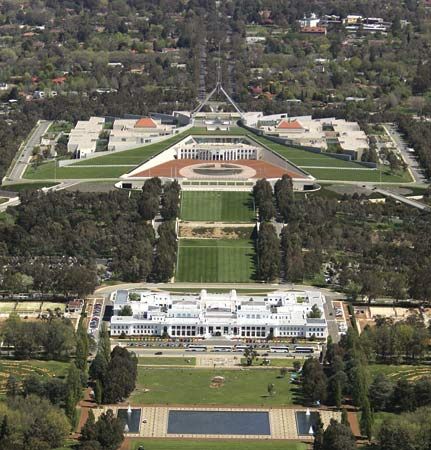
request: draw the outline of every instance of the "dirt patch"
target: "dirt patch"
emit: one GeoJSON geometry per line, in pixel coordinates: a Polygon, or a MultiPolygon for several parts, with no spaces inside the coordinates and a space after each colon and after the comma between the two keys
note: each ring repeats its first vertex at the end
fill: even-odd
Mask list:
{"type": "Polygon", "coordinates": [[[223,227],[219,226],[211,227],[198,227],[194,226],[180,225],[179,234],[181,238],[215,239],[250,239],[253,231],[253,227],[246,228],[242,227],[238,228],[232,227],[223,227]]]}

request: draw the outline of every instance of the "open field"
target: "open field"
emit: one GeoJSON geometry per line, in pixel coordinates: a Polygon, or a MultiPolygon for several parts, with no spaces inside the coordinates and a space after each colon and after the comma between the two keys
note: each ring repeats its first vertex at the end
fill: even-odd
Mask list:
{"type": "Polygon", "coordinates": [[[252,241],[242,240],[210,240],[198,239],[194,240],[180,239],[179,246],[178,264],[176,276],[176,281],[199,282],[247,282],[251,281],[254,273],[254,266],[255,250],[252,241]]]}
{"type": "Polygon", "coordinates": [[[379,373],[382,373],[394,380],[404,379],[406,380],[413,381],[427,376],[431,376],[431,365],[394,365],[378,364],[374,364],[369,366],[369,370],[372,377],[379,373]]]}
{"type": "Polygon", "coordinates": [[[15,310],[16,301],[12,301],[6,302],[7,301],[2,301],[1,303],[0,301],[0,314],[9,314],[15,310]]]}
{"type": "Polygon", "coordinates": [[[200,192],[186,191],[182,193],[181,206],[181,219],[187,221],[209,221],[232,222],[249,222],[253,220],[254,216],[254,203],[251,194],[247,192],[228,192],[206,191],[200,192]]]}
{"type": "Polygon", "coordinates": [[[29,302],[23,301],[25,302],[19,301],[16,305],[15,311],[19,313],[30,313],[39,312],[41,308],[41,302],[39,301],[29,302]]]}
{"type": "Polygon", "coordinates": [[[251,440],[244,441],[234,440],[210,440],[160,439],[148,439],[144,440],[132,440],[131,447],[132,450],[137,450],[141,444],[147,450],[234,450],[307,450],[307,445],[303,443],[286,441],[273,441],[251,440]]]}
{"type": "Polygon", "coordinates": [[[279,378],[279,370],[224,370],[202,369],[177,369],[147,368],[139,367],[138,374],[137,388],[129,399],[132,404],[173,404],[226,405],[253,405],[257,406],[287,405],[292,403],[292,392],[289,377],[279,378]],[[218,387],[211,387],[211,381],[215,375],[224,377],[224,383],[218,387]],[[267,387],[269,383],[274,383],[276,393],[272,396],[268,396],[267,387]],[[142,392],[145,387],[149,392],[142,392]]]}
{"type": "Polygon", "coordinates": [[[187,358],[179,357],[139,357],[138,361],[139,365],[169,365],[176,366],[174,365],[195,366],[196,364],[196,358],[194,357],[187,358]]]}

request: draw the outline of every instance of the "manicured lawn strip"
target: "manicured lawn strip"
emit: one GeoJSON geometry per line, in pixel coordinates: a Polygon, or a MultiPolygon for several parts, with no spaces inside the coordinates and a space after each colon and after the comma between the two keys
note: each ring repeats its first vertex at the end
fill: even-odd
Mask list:
{"type": "MultiPolygon", "coordinates": [[[[269,293],[274,292],[274,289],[264,289],[266,288],[258,289],[240,289],[236,289],[236,293],[247,294],[259,294],[265,297],[269,293]]],[[[201,290],[197,288],[167,288],[163,289],[173,293],[194,293],[198,294],[201,290]]],[[[210,293],[227,293],[231,291],[231,289],[215,288],[207,288],[206,291],[210,293]]]]}
{"type": "Polygon", "coordinates": [[[299,442],[279,441],[245,440],[240,441],[238,440],[201,440],[195,439],[191,440],[177,439],[148,439],[144,440],[135,440],[131,442],[131,450],[137,450],[141,444],[147,450],[307,450],[307,445],[299,442]]]}
{"type": "Polygon", "coordinates": [[[174,369],[150,368],[138,367],[138,374],[137,389],[131,396],[129,401],[133,404],[180,404],[221,405],[253,405],[257,406],[287,405],[292,403],[291,385],[288,378],[278,378],[280,370],[224,370],[202,369],[174,369]],[[209,386],[214,376],[222,376],[225,380],[223,385],[217,388],[209,386]],[[269,383],[274,383],[276,393],[272,396],[268,396],[267,387],[269,383]],[[143,393],[144,388],[150,392],[143,393]]]}
{"type": "Polygon", "coordinates": [[[1,186],[0,189],[14,192],[31,191],[37,190],[42,188],[45,187],[51,187],[56,185],[60,183],[48,182],[37,182],[35,183],[24,183],[1,186]]]}
{"type": "Polygon", "coordinates": [[[179,243],[179,251],[178,264],[176,278],[177,281],[199,282],[248,282],[252,280],[254,269],[254,262],[255,250],[252,242],[245,240],[193,240],[181,239],[179,243]]]}
{"type": "MultiPolygon", "coordinates": [[[[270,360],[270,364],[266,367],[292,368],[294,361],[299,361],[302,365],[306,358],[295,358],[297,359],[289,358],[272,358],[270,353],[268,357],[263,357],[259,356],[256,360],[253,361],[253,367],[258,366],[264,366],[262,363],[264,359],[270,360]]],[[[241,357],[241,364],[245,366],[246,364],[246,359],[241,357]]],[[[288,376],[290,375],[285,375],[288,376]]]]}
{"type": "Polygon", "coordinates": [[[251,194],[247,192],[219,192],[207,191],[199,192],[187,191],[182,193],[181,214],[182,219],[188,221],[212,221],[235,222],[247,222],[252,221],[254,217],[253,208],[253,200],[251,194]]]}
{"type": "Polygon", "coordinates": [[[194,357],[187,358],[177,357],[139,357],[139,364],[142,365],[174,365],[172,366],[179,365],[183,365],[196,366],[196,358],[194,357]]]}
{"type": "Polygon", "coordinates": [[[41,165],[36,169],[29,167],[25,173],[24,177],[27,179],[80,179],[103,178],[118,178],[133,168],[133,166],[127,167],[106,167],[102,166],[98,167],[78,167],[75,165],[55,168],[54,162],[50,162],[41,165]]]}
{"type": "Polygon", "coordinates": [[[371,182],[380,182],[380,181],[388,183],[406,183],[412,181],[408,172],[404,172],[402,175],[392,174],[386,170],[380,174],[380,170],[356,170],[328,169],[306,169],[310,174],[320,180],[348,181],[371,182]]]}

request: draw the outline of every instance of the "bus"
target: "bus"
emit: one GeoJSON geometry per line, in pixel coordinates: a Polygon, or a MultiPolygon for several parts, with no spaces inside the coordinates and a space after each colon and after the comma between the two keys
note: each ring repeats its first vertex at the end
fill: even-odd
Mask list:
{"type": "Polygon", "coordinates": [[[270,352],[275,353],[289,353],[289,347],[285,346],[272,346],[274,347],[270,347],[270,352]]]}
{"type": "Polygon", "coordinates": [[[247,349],[251,347],[248,345],[237,345],[236,344],[234,352],[235,351],[236,352],[243,352],[247,349]]]}
{"type": "Polygon", "coordinates": [[[189,345],[186,349],[186,351],[195,352],[203,352],[207,351],[207,346],[203,345],[189,345]]]}
{"type": "Polygon", "coordinates": [[[315,350],[313,347],[306,347],[299,346],[295,347],[295,353],[314,353],[314,349],[315,350]]]}
{"type": "Polygon", "coordinates": [[[212,351],[213,352],[232,352],[232,346],[214,345],[212,351]]]}

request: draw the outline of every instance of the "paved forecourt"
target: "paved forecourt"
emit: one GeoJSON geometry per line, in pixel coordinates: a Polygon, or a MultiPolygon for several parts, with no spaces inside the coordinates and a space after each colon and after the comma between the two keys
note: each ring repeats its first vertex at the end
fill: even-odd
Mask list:
{"type": "MultiPolygon", "coordinates": [[[[167,406],[145,406],[143,407],[131,405],[131,409],[141,409],[141,415],[139,433],[127,433],[127,437],[164,438],[183,438],[206,439],[218,439],[285,440],[307,440],[312,441],[313,435],[299,435],[297,430],[295,414],[298,411],[307,411],[303,408],[247,408],[213,407],[167,406]],[[230,412],[234,413],[243,412],[256,412],[267,413],[269,417],[270,434],[252,434],[248,435],[230,434],[180,434],[168,433],[169,419],[169,411],[175,411],[230,412]]],[[[310,411],[319,411],[325,429],[328,426],[331,419],[341,420],[341,413],[336,411],[311,409],[310,411]]],[[[118,408],[123,409],[128,406],[109,405],[95,410],[96,421],[100,414],[108,409],[112,409],[116,415],[118,408]]]]}

